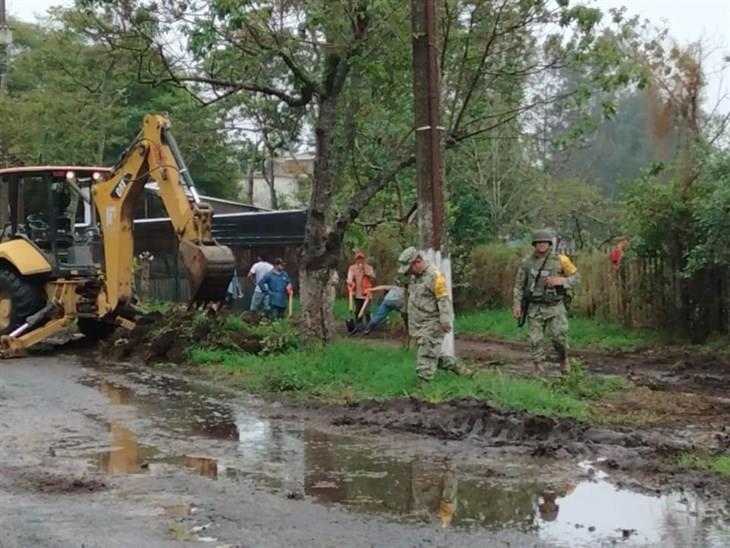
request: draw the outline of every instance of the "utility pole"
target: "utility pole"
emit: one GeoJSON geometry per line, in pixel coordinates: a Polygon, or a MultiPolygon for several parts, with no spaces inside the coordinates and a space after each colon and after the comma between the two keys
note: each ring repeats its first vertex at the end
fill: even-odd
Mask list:
{"type": "MultiPolygon", "coordinates": [[[[444,167],[442,162],[443,134],[444,129],[440,123],[440,81],[438,36],[435,0],[411,0],[413,64],[413,80],[416,144],[416,168],[418,203],[419,248],[427,260],[436,266],[446,279],[450,295],[452,295],[451,266],[445,223],[444,167]]],[[[443,351],[449,355],[454,355],[454,337],[453,330],[445,337],[443,351]]]]}

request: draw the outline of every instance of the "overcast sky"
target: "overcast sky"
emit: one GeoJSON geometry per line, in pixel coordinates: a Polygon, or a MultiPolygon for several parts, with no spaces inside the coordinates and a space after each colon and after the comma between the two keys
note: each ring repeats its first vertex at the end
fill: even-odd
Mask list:
{"type": "MultiPolygon", "coordinates": [[[[626,5],[631,13],[647,19],[659,26],[667,26],[671,34],[682,43],[703,39],[713,51],[707,60],[705,68],[708,78],[708,101],[710,108],[724,97],[722,111],[730,111],[730,93],[730,68],[723,62],[723,58],[730,55],[730,0],[590,0],[596,5],[604,9],[626,5]]],[[[71,5],[73,0],[6,0],[7,12],[12,16],[30,21],[34,20],[35,15],[44,13],[49,7],[57,5],[71,5]]]]}

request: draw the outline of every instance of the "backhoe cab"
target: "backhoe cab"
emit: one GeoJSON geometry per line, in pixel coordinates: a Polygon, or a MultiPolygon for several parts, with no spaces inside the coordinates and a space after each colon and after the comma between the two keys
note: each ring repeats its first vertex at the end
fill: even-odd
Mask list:
{"type": "Polygon", "coordinates": [[[201,201],[169,129],[169,122],[161,115],[147,115],[144,120],[143,130],[124,152],[114,167],[47,166],[0,169],[0,202],[9,206],[0,208],[0,310],[0,354],[4,357],[20,354],[28,347],[57,333],[76,320],[83,333],[91,337],[103,337],[119,326],[132,329],[136,312],[133,291],[133,209],[146,183],[156,181],[164,205],[180,241],[180,253],[188,271],[193,302],[217,302],[223,300],[234,269],[233,254],[229,248],[218,244],[212,236],[212,208],[201,201]]]}

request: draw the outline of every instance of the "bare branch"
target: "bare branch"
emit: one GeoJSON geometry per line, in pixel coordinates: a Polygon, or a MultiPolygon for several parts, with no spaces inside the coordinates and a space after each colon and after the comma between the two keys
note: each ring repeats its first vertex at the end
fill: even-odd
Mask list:
{"type": "Polygon", "coordinates": [[[499,26],[502,15],[507,5],[508,0],[502,0],[501,4],[497,10],[495,15],[491,33],[484,46],[478,67],[467,89],[466,94],[454,123],[451,128],[452,132],[458,131],[461,122],[470,103],[472,96],[481,77],[487,60],[491,52],[492,47],[499,34],[497,30],[499,26]]]}

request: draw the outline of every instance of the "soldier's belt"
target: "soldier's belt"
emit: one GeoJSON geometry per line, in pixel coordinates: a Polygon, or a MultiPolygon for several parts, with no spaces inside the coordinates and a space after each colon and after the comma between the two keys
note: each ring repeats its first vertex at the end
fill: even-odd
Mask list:
{"type": "Polygon", "coordinates": [[[559,296],[556,298],[552,298],[546,299],[541,297],[539,298],[533,298],[529,299],[530,304],[539,304],[550,305],[557,304],[563,301],[563,297],[559,296]]]}

